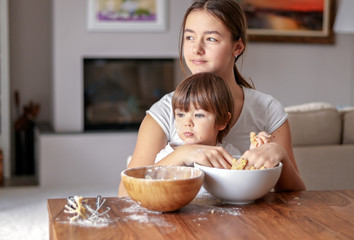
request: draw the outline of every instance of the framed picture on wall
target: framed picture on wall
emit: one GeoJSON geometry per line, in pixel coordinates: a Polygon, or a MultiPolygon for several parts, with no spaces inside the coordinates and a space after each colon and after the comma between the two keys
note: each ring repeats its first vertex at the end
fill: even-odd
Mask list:
{"type": "Polygon", "coordinates": [[[335,0],[288,0],[284,1],[278,0],[238,0],[241,6],[245,12],[248,24],[248,37],[250,41],[277,42],[321,43],[334,43],[333,25],[335,16],[336,3],[335,0]]]}
{"type": "Polygon", "coordinates": [[[167,23],[166,16],[167,6],[166,0],[88,0],[88,31],[110,31],[133,32],[141,32],[164,31],[166,28],[167,23]]]}

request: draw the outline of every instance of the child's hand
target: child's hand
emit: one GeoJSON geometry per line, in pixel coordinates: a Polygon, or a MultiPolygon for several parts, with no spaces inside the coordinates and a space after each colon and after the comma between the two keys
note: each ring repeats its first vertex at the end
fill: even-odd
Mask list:
{"type": "Polygon", "coordinates": [[[267,133],[263,131],[256,135],[255,132],[253,132],[250,133],[250,149],[253,149],[262,145],[270,142],[271,137],[272,136],[267,133]]]}
{"type": "Polygon", "coordinates": [[[185,144],[177,148],[173,153],[169,155],[175,154],[175,158],[184,160],[182,165],[191,166],[196,162],[201,165],[218,168],[225,168],[230,169],[233,158],[223,147],[219,146],[213,146],[197,144],[185,144]],[[178,152],[179,158],[177,155],[178,152]]]}

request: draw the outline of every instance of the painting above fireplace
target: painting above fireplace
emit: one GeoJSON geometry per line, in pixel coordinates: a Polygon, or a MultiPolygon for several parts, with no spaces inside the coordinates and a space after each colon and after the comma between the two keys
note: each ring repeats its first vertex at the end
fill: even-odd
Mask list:
{"type": "Polygon", "coordinates": [[[174,59],[129,59],[131,58],[117,59],[86,58],[83,60],[84,70],[84,130],[135,130],[139,128],[141,122],[150,106],[164,95],[174,90],[174,59]]]}

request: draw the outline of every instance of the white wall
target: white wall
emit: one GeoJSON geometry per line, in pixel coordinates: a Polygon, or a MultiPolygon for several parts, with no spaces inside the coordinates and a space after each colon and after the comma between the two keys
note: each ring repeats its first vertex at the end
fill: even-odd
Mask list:
{"type": "MultiPolygon", "coordinates": [[[[88,32],[86,27],[87,1],[53,0],[54,23],[53,28],[54,35],[53,80],[53,122],[56,131],[79,131],[83,130],[82,85],[82,58],[86,56],[119,57],[129,56],[144,57],[162,57],[178,57],[178,35],[183,13],[191,1],[187,0],[169,1],[168,14],[169,18],[167,31],[163,33],[146,33],[88,32]]],[[[324,101],[337,105],[353,104],[352,94],[353,76],[351,69],[354,62],[353,55],[354,37],[350,36],[337,36],[336,44],[332,45],[304,44],[290,44],[250,43],[243,66],[242,72],[253,79],[258,89],[275,96],[286,106],[312,101],[324,101]]]]}
{"type": "MultiPolygon", "coordinates": [[[[38,120],[53,123],[57,131],[82,131],[82,73],[81,60],[83,56],[121,57],[128,56],[152,57],[156,56],[177,57],[179,27],[184,11],[192,0],[168,1],[168,30],[163,33],[123,33],[111,32],[103,33],[87,31],[87,1],[54,0],[50,1],[34,0],[10,0],[9,4],[10,12],[10,32],[11,108],[12,122],[16,119],[13,97],[13,90],[19,90],[21,95],[21,105],[26,104],[31,100],[41,103],[41,110],[38,120]]],[[[258,89],[275,96],[286,106],[312,101],[326,101],[335,105],[354,104],[354,35],[336,35],[336,43],[332,45],[304,44],[249,43],[248,49],[245,55],[242,71],[245,75],[252,78],[258,89]]]]}
{"type": "Polygon", "coordinates": [[[334,105],[341,105],[354,104],[354,93],[353,89],[354,81],[354,76],[352,70],[354,67],[354,35],[336,35],[336,44],[332,45],[300,44],[280,44],[250,43],[243,65],[242,72],[244,75],[252,78],[255,84],[257,89],[263,91],[272,95],[282,102],[284,106],[304,103],[312,101],[323,101],[328,102],[334,105]]]}
{"type": "Polygon", "coordinates": [[[168,29],[164,32],[145,33],[99,32],[89,32],[87,29],[87,1],[53,0],[53,7],[54,19],[53,30],[54,34],[53,81],[53,120],[55,131],[82,131],[83,125],[82,60],[85,57],[165,57],[178,58],[178,39],[179,31],[185,9],[190,5],[190,0],[167,1],[168,5],[168,29]]]}
{"type": "Polygon", "coordinates": [[[12,103],[11,108],[11,115],[14,122],[18,118],[15,107],[14,100],[14,91],[18,90],[20,94],[20,112],[23,112],[23,105],[27,105],[31,101],[41,104],[41,110],[38,117],[38,121],[48,121],[51,116],[51,83],[52,74],[51,64],[52,54],[51,56],[52,40],[51,29],[52,25],[51,0],[44,1],[42,0],[9,0],[9,5],[10,57],[10,66],[11,90],[10,94],[12,103]]]}

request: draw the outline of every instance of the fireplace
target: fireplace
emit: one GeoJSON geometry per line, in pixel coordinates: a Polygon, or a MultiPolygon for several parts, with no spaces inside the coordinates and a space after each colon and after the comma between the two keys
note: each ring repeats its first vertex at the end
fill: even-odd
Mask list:
{"type": "Polygon", "coordinates": [[[83,60],[84,70],[84,131],[97,130],[133,130],[138,129],[147,109],[164,95],[174,90],[175,75],[174,71],[175,59],[110,59],[86,58],[83,60]]]}

